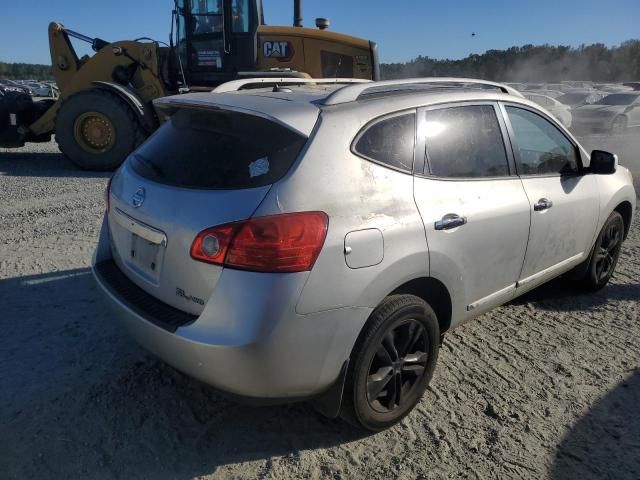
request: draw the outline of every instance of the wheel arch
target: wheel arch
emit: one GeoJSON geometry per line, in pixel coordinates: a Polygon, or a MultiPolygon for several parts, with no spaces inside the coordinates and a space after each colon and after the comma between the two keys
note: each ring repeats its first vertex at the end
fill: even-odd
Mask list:
{"type": "Polygon", "coordinates": [[[624,119],[626,125],[628,126],[628,122],[629,120],[627,115],[626,112],[624,112],[622,113],[616,114],[611,121],[611,128],[613,128],[615,124],[616,120],[620,119],[624,119]]]}
{"type": "Polygon", "coordinates": [[[55,126],[56,140],[61,151],[77,166],[83,169],[103,171],[116,169],[131,151],[143,142],[148,133],[140,121],[135,109],[131,107],[130,103],[112,89],[99,87],[95,85],[79,91],[65,98],[57,110],[55,118],[55,126]],[[81,146],[75,135],[75,125],[80,115],[94,109],[105,112],[100,113],[109,117],[113,114],[121,116],[119,122],[112,123],[115,128],[120,128],[125,118],[127,123],[122,131],[130,137],[125,148],[117,143],[121,140],[117,138],[115,144],[110,149],[103,152],[89,152],[81,146]],[[98,106],[94,102],[99,102],[98,106]]]}
{"type": "Polygon", "coordinates": [[[153,132],[158,126],[158,122],[157,117],[153,108],[144,102],[134,91],[116,83],[103,81],[93,81],[94,88],[108,91],[117,96],[127,103],[127,104],[135,114],[142,127],[149,133],[153,132]]]}
{"type": "Polygon", "coordinates": [[[419,277],[406,282],[392,291],[387,295],[404,294],[409,294],[417,296],[429,304],[433,309],[437,316],[441,335],[447,332],[451,328],[452,312],[452,301],[448,290],[442,282],[432,277],[419,277]]]}
{"type": "Polygon", "coordinates": [[[358,340],[371,320],[372,315],[376,308],[384,302],[389,296],[405,294],[413,295],[427,302],[433,309],[437,317],[441,336],[445,334],[450,328],[452,323],[452,300],[448,289],[441,281],[435,278],[427,276],[421,276],[408,280],[397,286],[382,297],[376,306],[367,317],[365,321],[360,325],[356,336],[347,353],[348,357],[351,355],[358,342],[358,340]]]}
{"type": "Polygon", "coordinates": [[[624,222],[624,229],[625,227],[624,238],[626,239],[630,230],[631,225],[632,221],[633,210],[632,206],[630,202],[625,200],[617,205],[613,210],[620,213],[623,218],[624,222]]]}

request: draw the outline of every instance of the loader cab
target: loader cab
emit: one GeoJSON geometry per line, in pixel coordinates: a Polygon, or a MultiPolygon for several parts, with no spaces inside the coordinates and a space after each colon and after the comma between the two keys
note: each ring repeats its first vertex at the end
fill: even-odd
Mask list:
{"type": "Polygon", "coordinates": [[[255,70],[257,61],[257,30],[259,25],[264,23],[261,0],[176,0],[175,16],[177,37],[176,45],[178,54],[182,63],[188,84],[192,86],[212,86],[235,78],[238,72],[255,70]]]}

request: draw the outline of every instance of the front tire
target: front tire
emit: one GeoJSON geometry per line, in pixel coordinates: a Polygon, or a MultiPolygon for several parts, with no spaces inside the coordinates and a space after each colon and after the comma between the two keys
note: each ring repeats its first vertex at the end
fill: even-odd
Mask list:
{"type": "Polygon", "coordinates": [[[618,116],[612,121],[611,132],[614,135],[621,135],[625,133],[627,129],[627,118],[623,116],[618,116]]]}
{"type": "Polygon", "coordinates": [[[584,280],[584,283],[587,289],[594,291],[602,289],[609,281],[613,274],[618,261],[624,236],[625,227],[622,215],[615,210],[608,218],[596,240],[584,280]]]}
{"type": "Polygon", "coordinates": [[[134,149],[144,141],[146,135],[130,106],[118,96],[105,90],[93,89],[77,93],[65,100],[57,114],[56,121],[56,139],[61,151],[77,166],[84,170],[106,171],[113,170],[119,166],[134,149]]]}
{"type": "Polygon", "coordinates": [[[347,421],[366,430],[376,432],[387,428],[401,421],[415,406],[420,400],[429,383],[436,365],[440,341],[439,325],[433,309],[421,299],[412,295],[393,295],[384,300],[374,311],[354,347],[345,386],[341,415],[347,421]]]}

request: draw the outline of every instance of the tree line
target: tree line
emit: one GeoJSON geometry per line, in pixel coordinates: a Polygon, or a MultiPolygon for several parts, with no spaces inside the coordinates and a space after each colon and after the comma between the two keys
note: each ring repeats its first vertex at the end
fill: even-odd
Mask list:
{"type": "Polygon", "coordinates": [[[53,79],[51,68],[49,65],[44,65],[20,63],[10,63],[0,62],[0,79],[8,79],[15,80],[22,79],[45,80],[49,80],[53,79]]]}
{"type": "Polygon", "coordinates": [[[577,80],[611,82],[640,80],[640,40],[628,40],[620,45],[610,48],[602,44],[582,45],[578,47],[540,45],[542,46],[527,45],[520,47],[512,47],[506,50],[489,50],[482,54],[473,54],[459,60],[437,60],[424,55],[404,63],[381,64],[381,76],[386,79],[447,76],[477,78],[506,82],[556,82],[564,80],[577,80]]]}
{"type": "MultiPolygon", "coordinates": [[[[526,45],[519,47],[512,47],[506,50],[489,50],[482,54],[473,54],[459,60],[437,60],[423,55],[407,62],[381,64],[381,76],[386,79],[445,76],[478,78],[508,82],[555,82],[564,80],[619,81],[640,81],[640,40],[629,40],[618,46],[608,48],[603,44],[582,45],[578,47],[541,45],[542,46],[526,45]]],[[[45,80],[52,78],[51,67],[47,65],[0,62],[0,78],[45,80]]]]}

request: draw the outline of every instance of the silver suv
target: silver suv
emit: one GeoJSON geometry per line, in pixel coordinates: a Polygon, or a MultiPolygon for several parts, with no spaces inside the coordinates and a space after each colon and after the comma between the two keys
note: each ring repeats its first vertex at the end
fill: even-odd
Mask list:
{"type": "Polygon", "coordinates": [[[442,337],[447,331],[561,274],[569,273],[589,289],[602,288],[611,278],[633,215],[636,196],[629,171],[611,154],[595,150],[590,156],[555,118],[507,86],[474,80],[434,79],[370,83],[288,79],[286,85],[247,89],[244,81],[224,85],[213,92],[162,98],[156,103],[167,119],[163,126],[124,163],[107,188],[107,208],[93,264],[94,275],[115,315],[144,347],[179,369],[229,394],[260,401],[281,402],[309,399],[326,415],[341,416],[371,431],[381,430],[401,420],[418,403],[433,373],[442,337]]]}

